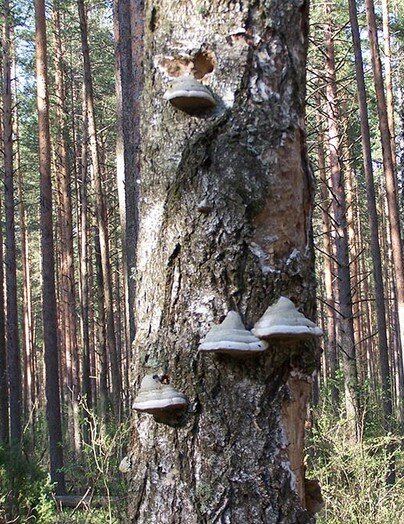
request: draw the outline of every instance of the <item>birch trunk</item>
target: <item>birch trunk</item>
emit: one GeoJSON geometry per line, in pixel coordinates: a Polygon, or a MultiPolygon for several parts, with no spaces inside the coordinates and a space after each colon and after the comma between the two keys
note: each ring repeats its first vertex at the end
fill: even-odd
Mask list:
{"type": "Polygon", "coordinates": [[[306,158],[304,122],[305,72],[308,2],[217,2],[198,5],[182,1],[147,1],[145,15],[144,89],[141,108],[142,141],[140,219],[137,255],[135,309],[134,375],[136,387],[145,373],[166,372],[174,386],[188,395],[191,404],[183,420],[175,427],[156,423],[150,415],[135,415],[132,448],[135,458],[131,472],[130,519],[132,523],[191,524],[222,522],[231,524],[306,522],[312,521],[305,509],[303,459],[304,413],[310,393],[311,376],[318,363],[318,353],[312,344],[297,345],[289,354],[273,343],[265,355],[246,362],[197,354],[198,341],[230,308],[240,311],[249,329],[271,303],[282,294],[291,297],[306,314],[313,316],[314,302],[313,262],[311,237],[312,179],[306,158]],[[192,70],[214,91],[219,103],[214,114],[193,118],[172,108],[162,97],[171,79],[192,70]]]}

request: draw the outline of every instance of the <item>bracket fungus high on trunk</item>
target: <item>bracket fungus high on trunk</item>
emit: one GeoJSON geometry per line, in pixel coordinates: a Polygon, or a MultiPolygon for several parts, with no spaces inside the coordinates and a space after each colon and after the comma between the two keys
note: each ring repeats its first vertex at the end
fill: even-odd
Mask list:
{"type": "MultiPolygon", "coordinates": [[[[189,407],[181,422],[174,427],[156,423],[153,417],[135,413],[130,452],[137,456],[130,473],[130,521],[139,524],[263,524],[312,522],[297,480],[304,459],[301,451],[289,458],[289,449],[302,450],[291,441],[301,435],[299,417],[296,431],[285,430],[284,402],[293,403],[298,396],[290,394],[289,376],[294,369],[308,385],[320,355],[313,341],[301,341],[295,353],[268,351],[253,359],[209,358],[198,350],[198,344],[224,311],[241,311],[246,326],[252,326],[277,296],[287,295],[308,316],[313,317],[315,292],[311,235],[312,180],[305,149],[304,113],[308,4],[306,0],[188,2],[181,0],[147,0],[145,10],[144,89],[141,104],[142,157],[137,255],[133,376],[135,382],[158,369],[175,377],[175,386],[189,398],[189,407]],[[178,77],[174,64],[183,67],[181,75],[193,73],[190,61],[207,52],[214,57],[214,64],[203,73],[203,81],[219,103],[207,118],[193,118],[171,107],[163,98],[167,85],[178,77]]],[[[304,409],[304,396],[299,396],[299,409],[304,409]]]]}
{"type": "Polygon", "coordinates": [[[255,355],[264,352],[268,345],[266,342],[259,339],[246,329],[239,314],[234,311],[230,311],[222,323],[218,325],[214,325],[209,331],[198,347],[199,351],[206,352],[213,352],[238,357],[246,357],[255,355]]]}
{"type": "Polygon", "coordinates": [[[291,341],[296,341],[309,339],[315,337],[320,337],[323,333],[321,329],[317,327],[314,323],[297,310],[292,301],[285,297],[281,297],[276,303],[268,307],[263,316],[257,321],[252,330],[253,335],[266,340],[273,339],[279,339],[291,341]]]}
{"type": "Polygon", "coordinates": [[[208,88],[191,76],[187,76],[176,79],[164,95],[164,99],[169,101],[174,107],[183,111],[191,115],[196,115],[201,114],[216,106],[216,101],[208,88]]]}

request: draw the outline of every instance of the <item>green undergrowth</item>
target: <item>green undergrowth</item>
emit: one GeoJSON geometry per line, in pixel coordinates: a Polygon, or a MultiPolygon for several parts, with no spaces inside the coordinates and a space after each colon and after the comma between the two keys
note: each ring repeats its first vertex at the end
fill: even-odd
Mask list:
{"type": "Polygon", "coordinates": [[[40,416],[36,425],[35,446],[30,441],[33,435],[25,435],[25,441],[22,450],[11,450],[7,447],[0,447],[0,524],[11,522],[23,523],[54,524],[117,524],[125,521],[127,509],[127,481],[117,468],[129,440],[129,424],[125,422],[119,425],[112,423],[106,424],[103,419],[81,405],[82,416],[82,427],[87,439],[82,438],[82,446],[79,454],[65,448],[65,474],[67,494],[81,496],[85,494],[96,499],[102,498],[105,507],[101,509],[91,507],[87,509],[61,509],[53,494],[53,487],[49,475],[49,459],[47,451],[47,438],[44,425],[40,416]]]}
{"type": "Polygon", "coordinates": [[[361,442],[357,442],[350,436],[347,421],[335,415],[329,405],[325,403],[313,412],[314,423],[309,435],[306,460],[307,464],[307,477],[319,479],[325,506],[317,517],[317,524],[404,524],[404,457],[397,431],[387,435],[383,434],[380,413],[369,409],[363,416],[363,426],[361,442]],[[394,485],[387,485],[386,478],[393,463],[396,471],[396,481],[394,485]]]}

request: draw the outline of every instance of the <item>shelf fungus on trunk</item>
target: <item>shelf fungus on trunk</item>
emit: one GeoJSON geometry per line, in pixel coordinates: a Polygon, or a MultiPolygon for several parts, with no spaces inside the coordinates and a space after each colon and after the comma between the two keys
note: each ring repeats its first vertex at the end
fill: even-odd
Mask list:
{"type": "Polygon", "coordinates": [[[125,474],[129,472],[132,468],[133,464],[132,463],[132,456],[124,456],[120,463],[118,468],[120,472],[125,474]]]}
{"type": "Polygon", "coordinates": [[[186,396],[177,390],[170,384],[162,383],[158,375],[146,375],[142,380],[140,389],[135,399],[132,408],[140,412],[150,413],[155,416],[158,421],[164,421],[164,419],[171,419],[183,414],[187,408],[188,404],[188,400],[186,396]]]}
{"type": "Polygon", "coordinates": [[[299,340],[322,336],[322,330],[298,311],[292,301],[285,297],[280,297],[280,299],[266,310],[263,316],[257,321],[251,332],[256,336],[263,339],[272,339],[299,340]]]}
{"type": "Polygon", "coordinates": [[[199,82],[192,76],[184,76],[174,81],[168,90],[164,93],[164,99],[169,101],[174,107],[183,111],[191,115],[199,115],[216,106],[216,102],[212,94],[208,88],[199,82]]]}
{"type": "Polygon", "coordinates": [[[225,319],[221,324],[213,326],[199,345],[198,350],[202,352],[213,352],[238,357],[249,356],[264,352],[267,347],[267,343],[257,338],[249,331],[245,327],[239,314],[234,311],[229,311],[225,319]]]}

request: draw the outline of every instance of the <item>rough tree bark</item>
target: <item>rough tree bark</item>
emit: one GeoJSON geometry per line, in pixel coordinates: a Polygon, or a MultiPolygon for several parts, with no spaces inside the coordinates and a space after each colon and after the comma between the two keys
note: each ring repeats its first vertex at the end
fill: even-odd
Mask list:
{"type": "Polygon", "coordinates": [[[307,36],[308,2],[261,1],[200,3],[162,0],[146,2],[145,20],[144,90],[142,100],[142,136],[140,220],[136,268],[134,370],[137,385],[145,373],[167,372],[173,385],[190,398],[189,410],[176,428],[156,423],[150,415],[135,415],[132,448],[135,458],[131,472],[130,521],[138,523],[196,524],[219,522],[236,524],[309,522],[311,518],[305,509],[303,458],[304,419],[312,372],[317,365],[318,353],[312,344],[299,344],[287,350],[274,343],[265,355],[246,362],[197,354],[198,340],[230,309],[239,310],[249,328],[280,294],[290,296],[306,314],[313,315],[314,291],[311,239],[312,181],[306,158],[304,123],[305,71],[307,36]],[[192,70],[213,90],[219,102],[214,114],[194,118],[173,109],[161,98],[171,79],[192,70]]]}

